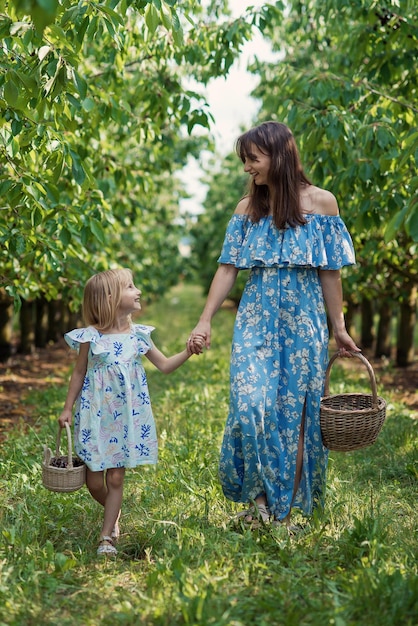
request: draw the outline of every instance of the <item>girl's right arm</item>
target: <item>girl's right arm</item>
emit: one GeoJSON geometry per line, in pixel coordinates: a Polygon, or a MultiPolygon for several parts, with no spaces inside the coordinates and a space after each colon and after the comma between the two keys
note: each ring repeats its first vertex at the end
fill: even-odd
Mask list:
{"type": "Polygon", "coordinates": [[[64,408],[58,420],[62,429],[67,421],[70,426],[72,422],[72,410],[74,403],[78,396],[82,388],[87,369],[87,362],[90,343],[81,343],[79,352],[70,381],[64,408]]]}
{"type": "Polygon", "coordinates": [[[198,323],[191,333],[188,344],[189,349],[193,351],[193,337],[199,335],[204,337],[206,348],[210,349],[211,337],[211,320],[222,304],[230,292],[235,283],[238,271],[239,271],[235,266],[227,264],[221,264],[218,268],[212,281],[204,309],[201,315],[198,323]]]}

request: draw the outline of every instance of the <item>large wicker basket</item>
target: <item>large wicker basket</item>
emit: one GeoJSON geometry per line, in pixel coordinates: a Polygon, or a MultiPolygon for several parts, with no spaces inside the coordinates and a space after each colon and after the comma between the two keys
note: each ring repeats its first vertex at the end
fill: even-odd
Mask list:
{"type": "Polygon", "coordinates": [[[42,479],[44,487],[52,491],[59,492],[72,492],[78,490],[85,484],[86,476],[86,466],[77,456],[73,463],[71,432],[70,426],[65,423],[68,443],[68,455],[64,455],[60,456],[60,448],[61,428],[59,427],[57,436],[55,457],[50,448],[44,445],[44,457],[42,465],[42,479]],[[56,466],[61,464],[61,467],[56,466]]]}
{"type": "Polygon", "coordinates": [[[320,424],[324,446],[331,450],[340,451],[350,451],[369,446],[375,442],[384,422],[386,415],[386,401],[377,395],[375,374],[372,367],[368,360],[360,353],[352,352],[352,355],[360,359],[367,368],[370,379],[372,394],[360,393],[346,393],[334,395],[329,395],[329,379],[332,365],[339,356],[338,352],[331,357],[326,371],[325,380],[324,396],[321,401],[320,412],[320,424]]]}

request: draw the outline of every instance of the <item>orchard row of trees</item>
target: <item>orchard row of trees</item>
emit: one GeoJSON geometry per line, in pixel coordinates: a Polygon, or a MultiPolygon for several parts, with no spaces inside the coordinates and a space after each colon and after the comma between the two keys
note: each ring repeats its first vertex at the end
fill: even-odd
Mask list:
{"type": "MultiPolygon", "coordinates": [[[[418,28],[415,1],[354,0],[348,3],[343,0],[291,0],[285,4],[276,3],[277,11],[263,32],[283,59],[273,63],[254,63],[252,70],[259,79],[254,95],[261,101],[257,122],[273,119],[287,123],[295,134],[306,170],[316,184],[331,189],[338,198],[341,214],[353,236],[358,265],[344,274],[348,324],[354,323],[356,311],[361,313],[361,341],[364,348],[374,343],[377,356],[390,355],[395,327],[397,365],[406,365],[413,360],[417,305],[418,265],[418,139],[417,72],[418,28]]],[[[221,172],[210,179],[210,190],[205,203],[206,212],[199,217],[193,232],[199,257],[196,265],[204,268],[202,278],[207,284],[215,268],[226,223],[245,188],[245,180],[237,157],[230,154],[222,165],[221,172]]],[[[235,296],[239,297],[240,285],[235,296]]]]}
{"type": "MultiPolygon", "coordinates": [[[[182,232],[178,209],[182,190],[176,176],[190,155],[197,156],[202,148],[211,148],[208,131],[211,115],[199,90],[212,77],[225,75],[254,28],[264,26],[273,8],[247,13],[243,18],[231,20],[225,2],[197,2],[193,0],[79,0],[0,0],[0,200],[0,346],[6,354],[10,349],[10,324],[12,309],[24,302],[21,318],[22,346],[25,351],[44,318],[45,302],[62,300],[76,310],[81,300],[83,283],[91,274],[116,264],[133,268],[146,297],[160,293],[177,281],[184,263],[177,250],[182,232]]],[[[46,317],[56,320],[56,312],[46,317]]]]}

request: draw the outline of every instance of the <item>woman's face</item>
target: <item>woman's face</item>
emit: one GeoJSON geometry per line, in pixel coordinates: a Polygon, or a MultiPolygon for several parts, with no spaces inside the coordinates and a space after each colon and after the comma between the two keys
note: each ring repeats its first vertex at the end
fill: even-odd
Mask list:
{"type": "Polygon", "coordinates": [[[244,171],[250,175],[256,185],[268,185],[268,177],[271,161],[271,157],[263,153],[259,149],[255,144],[251,144],[250,151],[246,154],[244,162],[244,171]]]}

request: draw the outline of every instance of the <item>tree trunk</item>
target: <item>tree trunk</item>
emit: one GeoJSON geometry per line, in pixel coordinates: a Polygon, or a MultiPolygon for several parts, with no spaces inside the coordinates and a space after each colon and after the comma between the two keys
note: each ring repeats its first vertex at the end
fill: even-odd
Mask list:
{"type": "Polygon", "coordinates": [[[13,309],[13,300],[7,296],[7,294],[2,290],[0,290],[0,361],[6,361],[8,357],[12,354],[12,331],[13,309]]]}
{"type": "Polygon", "coordinates": [[[20,339],[19,352],[25,354],[30,354],[34,352],[35,348],[35,303],[31,301],[22,300],[20,312],[20,339]]]}
{"type": "Polygon", "coordinates": [[[416,321],[417,299],[417,285],[410,285],[408,296],[400,303],[399,327],[396,360],[397,366],[402,367],[410,365],[414,359],[414,333],[416,321]]]}
{"type": "Polygon", "coordinates": [[[379,307],[379,319],[376,344],[375,355],[376,358],[387,357],[391,357],[391,324],[393,311],[391,306],[388,301],[383,301],[379,307]]]}
{"type": "Polygon", "coordinates": [[[367,298],[363,298],[361,304],[361,346],[364,348],[369,348],[372,346],[374,338],[373,327],[373,313],[374,315],[373,306],[373,301],[367,298]]]}
{"type": "Polygon", "coordinates": [[[35,346],[41,348],[45,348],[47,344],[48,322],[48,305],[47,301],[43,296],[37,299],[35,304],[36,308],[35,340],[35,346]]]}
{"type": "Polygon", "coordinates": [[[62,312],[61,308],[62,302],[58,300],[48,302],[48,328],[47,341],[55,343],[61,338],[62,334],[61,330],[62,326],[62,312]]]}

